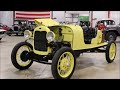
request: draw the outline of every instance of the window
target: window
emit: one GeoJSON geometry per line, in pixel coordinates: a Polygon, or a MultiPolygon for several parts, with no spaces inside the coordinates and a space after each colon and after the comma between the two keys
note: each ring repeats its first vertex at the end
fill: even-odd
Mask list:
{"type": "Polygon", "coordinates": [[[105,20],[103,21],[105,26],[108,25],[115,25],[115,22],[112,20],[105,20]]]}

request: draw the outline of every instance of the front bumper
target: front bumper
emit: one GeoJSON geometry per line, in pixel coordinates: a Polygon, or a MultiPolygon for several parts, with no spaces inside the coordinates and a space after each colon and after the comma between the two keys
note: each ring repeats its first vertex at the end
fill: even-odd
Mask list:
{"type": "Polygon", "coordinates": [[[4,31],[2,32],[0,32],[0,38],[2,38],[6,36],[6,32],[4,31]]]}

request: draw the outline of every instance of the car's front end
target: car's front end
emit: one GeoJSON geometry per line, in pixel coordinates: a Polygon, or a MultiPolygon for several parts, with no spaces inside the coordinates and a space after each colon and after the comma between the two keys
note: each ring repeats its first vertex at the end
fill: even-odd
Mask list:
{"type": "Polygon", "coordinates": [[[26,42],[27,41],[31,40],[31,44],[33,47],[33,51],[29,54],[33,57],[30,58],[34,60],[42,63],[43,61],[47,63],[49,63],[48,60],[49,59],[50,61],[53,57],[53,56],[55,53],[60,47],[63,43],[61,42],[57,42],[55,39],[55,33],[51,31],[50,30],[50,29],[44,26],[38,26],[33,32],[33,34],[31,31],[27,30],[24,32],[24,37],[26,38],[26,42]]]}
{"type": "Polygon", "coordinates": [[[6,36],[6,30],[0,29],[0,40],[4,37],[6,36]]]}

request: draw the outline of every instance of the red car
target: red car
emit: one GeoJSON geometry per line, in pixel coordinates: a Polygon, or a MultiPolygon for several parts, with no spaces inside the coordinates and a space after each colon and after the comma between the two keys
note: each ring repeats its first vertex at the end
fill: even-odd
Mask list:
{"type": "Polygon", "coordinates": [[[1,23],[0,24],[0,29],[2,29],[8,31],[9,29],[9,27],[8,26],[1,23]]]}
{"type": "Polygon", "coordinates": [[[101,24],[101,21],[98,21],[96,26],[98,29],[99,30],[105,30],[105,26],[103,22],[101,24]]]}

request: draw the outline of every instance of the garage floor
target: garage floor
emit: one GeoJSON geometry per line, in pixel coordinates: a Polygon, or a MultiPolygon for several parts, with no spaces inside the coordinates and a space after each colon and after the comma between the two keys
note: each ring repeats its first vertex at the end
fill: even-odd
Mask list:
{"type": "MultiPolygon", "coordinates": [[[[103,53],[85,53],[82,55],[77,59],[77,63],[76,68],[72,77],[70,78],[73,79],[120,79],[120,37],[118,38],[117,39],[117,54],[114,62],[110,64],[107,63],[105,59],[105,54],[103,53]]],[[[13,48],[15,45],[16,44],[21,41],[24,41],[24,37],[22,36],[7,36],[1,40],[0,43],[0,78],[5,79],[53,79],[51,72],[51,67],[50,65],[42,64],[34,62],[32,66],[27,70],[23,70],[23,71],[18,70],[12,65],[11,60],[11,52],[13,48]]]]}

